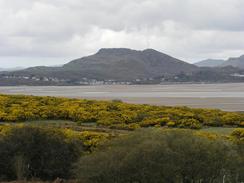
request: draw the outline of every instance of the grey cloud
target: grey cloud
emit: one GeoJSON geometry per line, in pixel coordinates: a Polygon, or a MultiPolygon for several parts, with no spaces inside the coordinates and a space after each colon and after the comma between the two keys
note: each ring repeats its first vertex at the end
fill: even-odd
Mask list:
{"type": "Polygon", "coordinates": [[[112,1],[104,0],[22,0],[0,0],[0,56],[15,56],[36,58],[47,57],[56,57],[61,59],[69,57],[79,57],[93,53],[101,47],[128,47],[136,49],[144,49],[148,46],[184,59],[185,60],[194,60],[202,58],[236,56],[244,50],[244,43],[243,39],[244,33],[244,1],[240,0],[183,0],[114,0],[112,1]]]}

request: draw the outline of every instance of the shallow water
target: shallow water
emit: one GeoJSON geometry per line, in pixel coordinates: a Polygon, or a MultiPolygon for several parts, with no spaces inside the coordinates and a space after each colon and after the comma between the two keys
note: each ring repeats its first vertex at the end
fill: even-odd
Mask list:
{"type": "Polygon", "coordinates": [[[184,105],[192,107],[217,108],[226,110],[235,111],[244,111],[244,83],[235,83],[231,84],[192,84],[170,85],[114,85],[92,86],[29,86],[7,87],[0,87],[0,93],[9,94],[21,94],[43,96],[58,96],[79,98],[100,99],[104,99],[108,100],[113,99],[120,99],[127,102],[136,103],[143,103],[159,105],[184,105]]]}

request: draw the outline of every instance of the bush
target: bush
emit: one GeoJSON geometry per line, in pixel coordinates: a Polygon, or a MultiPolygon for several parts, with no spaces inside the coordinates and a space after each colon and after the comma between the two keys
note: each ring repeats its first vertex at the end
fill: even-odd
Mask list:
{"type": "Polygon", "coordinates": [[[195,119],[180,119],[178,123],[180,124],[176,125],[181,128],[185,128],[196,129],[200,129],[201,127],[201,125],[199,121],[195,119]]]}
{"type": "Polygon", "coordinates": [[[187,130],[163,130],[158,129],[151,130],[147,129],[136,132],[128,136],[123,136],[119,139],[110,142],[106,147],[104,146],[91,155],[83,156],[77,164],[74,171],[78,180],[85,182],[100,183],[127,183],[131,182],[150,183],[187,182],[222,182],[224,177],[227,183],[228,182],[244,181],[236,179],[240,178],[239,165],[239,157],[234,149],[232,144],[226,142],[219,139],[212,140],[206,137],[194,134],[194,132],[187,130]]]}
{"type": "Polygon", "coordinates": [[[143,121],[139,123],[141,127],[152,127],[158,125],[162,124],[161,123],[161,121],[157,119],[147,119],[143,120],[143,121]]]}
{"type": "Polygon", "coordinates": [[[0,95],[0,121],[10,122],[46,119],[51,120],[53,119],[58,120],[69,120],[76,121],[78,124],[90,122],[98,125],[111,127],[119,125],[131,128],[130,125],[136,123],[142,127],[159,126],[159,125],[163,126],[191,128],[198,128],[201,126],[221,126],[226,125],[244,127],[244,113],[232,112],[225,112],[220,110],[206,109],[193,109],[186,107],[173,107],[157,106],[133,104],[129,104],[116,101],[98,101],[75,99],[48,97],[21,96],[7,95],[0,95]]]}
{"type": "Polygon", "coordinates": [[[235,130],[231,133],[231,137],[233,137],[233,138],[244,142],[244,129],[242,128],[240,128],[235,130]]]}
{"type": "Polygon", "coordinates": [[[82,150],[82,146],[76,146],[79,144],[73,142],[69,140],[61,130],[50,129],[46,128],[46,129],[38,127],[29,127],[25,126],[23,127],[10,127],[0,132],[0,178],[7,180],[13,180],[25,178],[29,179],[33,177],[42,179],[46,180],[50,179],[52,180],[58,177],[66,178],[70,176],[70,170],[73,162],[77,160],[82,150]]]}

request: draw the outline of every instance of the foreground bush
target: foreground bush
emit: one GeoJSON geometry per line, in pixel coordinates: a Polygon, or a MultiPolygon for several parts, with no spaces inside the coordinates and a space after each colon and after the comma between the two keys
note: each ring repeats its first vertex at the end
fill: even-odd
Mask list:
{"type": "Polygon", "coordinates": [[[237,146],[236,151],[239,153],[237,154],[241,154],[239,161],[240,163],[240,172],[242,172],[241,176],[241,180],[244,180],[244,172],[243,174],[244,170],[244,130],[243,128],[241,129],[242,128],[234,130],[231,134],[230,137],[231,140],[234,140],[234,144],[235,142],[237,146]]]}
{"type": "Polygon", "coordinates": [[[47,128],[33,127],[23,126],[25,127],[17,127],[1,128],[0,133],[0,180],[10,180],[34,178],[39,178],[45,180],[52,180],[58,177],[67,178],[70,176],[70,170],[72,165],[77,159],[80,155],[82,151],[82,145],[75,142],[74,139],[68,139],[66,135],[60,130],[51,129],[47,128]]]}
{"type": "Polygon", "coordinates": [[[244,181],[242,176],[241,168],[243,165],[243,161],[240,157],[244,155],[237,151],[235,145],[217,138],[211,139],[202,135],[198,135],[191,131],[179,130],[143,130],[110,142],[106,147],[102,147],[93,154],[82,157],[76,166],[75,173],[78,180],[88,183],[130,183],[134,182],[147,183],[152,183],[203,182],[239,182],[244,181]]]}

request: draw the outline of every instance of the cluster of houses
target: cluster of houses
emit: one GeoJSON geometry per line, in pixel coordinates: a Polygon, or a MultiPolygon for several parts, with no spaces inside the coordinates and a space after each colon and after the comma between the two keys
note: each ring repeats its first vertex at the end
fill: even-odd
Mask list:
{"type": "Polygon", "coordinates": [[[63,82],[68,81],[64,79],[60,79],[51,77],[45,77],[29,76],[24,76],[8,75],[4,75],[0,77],[3,77],[1,78],[10,79],[23,79],[27,80],[40,81],[45,81],[49,82],[47,81],[51,82],[49,81],[56,82],[63,82]]]}
{"type": "MultiPolygon", "coordinates": [[[[66,84],[85,85],[123,85],[140,84],[144,84],[153,83],[157,82],[159,84],[164,83],[166,80],[166,78],[162,76],[163,77],[155,78],[146,78],[136,79],[129,81],[120,81],[112,79],[103,80],[86,78],[85,77],[81,78],[78,80],[65,79],[54,77],[43,76],[27,75],[10,75],[2,74],[1,76],[0,74],[0,78],[9,79],[24,80],[36,82],[50,82],[60,84],[66,84]]],[[[178,78],[176,75],[174,79],[177,80],[178,78]]]]}
{"type": "Polygon", "coordinates": [[[244,74],[235,73],[230,76],[239,77],[244,77],[244,74]]]}
{"type": "Polygon", "coordinates": [[[104,80],[104,81],[93,79],[87,79],[85,80],[79,81],[78,84],[83,85],[129,85],[133,83],[128,81],[124,81],[108,80],[104,80]]]}
{"type": "Polygon", "coordinates": [[[18,79],[36,81],[52,82],[59,83],[72,83],[82,85],[129,85],[133,83],[132,82],[126,81],[106,80],[99,80],[95,79],[81,78],[81,80],[79,81],[72,81],[68,79],[62,79],[54,77],[46,77],[32,76],[8,75],[2,75],[1,78],[8,79],[18,79]]]}

